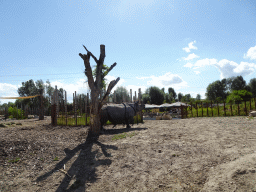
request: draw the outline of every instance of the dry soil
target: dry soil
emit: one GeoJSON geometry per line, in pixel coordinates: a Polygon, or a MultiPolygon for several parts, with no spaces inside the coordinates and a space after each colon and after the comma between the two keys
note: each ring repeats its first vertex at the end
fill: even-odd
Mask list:
{"type": "Polygon", "coordinates": [[[87,137],[88,127],[53,127],[49,125],[50,118],[43,121],[31,120],[21,125],[14,124],[0,129],[0,191],[110,191],[203,191],[242,191],[256,191],[256,119],[249,119],[245,117],[205,117],[175,120],[146,120],[144,124],[134,125],[130,129],[126,129],[122,124],[113,129],[111,125],[105,126],[106,132],[97,138],[87,137]]]}

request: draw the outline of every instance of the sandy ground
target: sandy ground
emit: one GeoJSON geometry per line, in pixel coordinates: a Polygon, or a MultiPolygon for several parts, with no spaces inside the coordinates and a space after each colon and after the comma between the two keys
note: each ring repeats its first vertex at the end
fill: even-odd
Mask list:
{"type": "Polygon", "coordinates": [[[0,128],[0,191],[105,191],[228,191],[256,191],[256,119],[249,120],[244,117],[206,117],[175,120],[147,120],[144,124],[134,125],[131,129],[127,129],[121,124],[112,130],[112,126],[105,126],[106,132],[95,139],[87,136],[88,127],[53,127],[49,126],[50,119],[42,121],[31,121],[31,126],[27,125],[20,127],[14,124],[8,128],[0,128]],[[126,137],[116,140],[112,140],[115,136],[123,133],[126,137]],[[17,162],[9,162],[16,159],[17,162]]]}

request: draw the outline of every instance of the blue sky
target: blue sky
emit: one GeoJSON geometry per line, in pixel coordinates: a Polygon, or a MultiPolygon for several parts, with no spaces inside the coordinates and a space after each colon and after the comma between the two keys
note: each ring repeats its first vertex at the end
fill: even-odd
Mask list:
{"type": "MultiPolygon", "coordinates": [[[[114,89],[118,86],[124,86],[129,90],[137,91],[139,87],[143,91],[151,86],[165,87],[165,93],[169,87],[173,87],[177,94],[180,92],[184,95],[190,93],[193,98],[199,93],[204,100],[207,86],[214,81],[234,76],[242,75],[247,83],[256,76],[256,28],[255,24],[256,14],[255,8],[256,1],[242,0],[191,0],[185,1],[179,0],[159,1],[147,0],[115,1],[106,0],[78,1],[54,0],[34,1],[28,0],[16,1],[0,0],[0,16],[1,20],[0,37],[0,96],[4,97],[13,96],[18,96],[17,90],[21,83],[30,79],[37,80],[42,79],[45,83],[48,78],[53,86],[67,90],[68,99],[71,103],[74,90],[78,93],[87,93],[87,87],[83,61],[78,54],[87,54],[82,44],[98,58],[100,54],[100,44],[104,44],[106,52],[105,64],[109,66],[116,62],[117,66],[107,76],[108,81],[121,77],[120,81],[114,89]]],[[[9,101],[13,102],[16,100],[0,100],[1,104],[9,101]]],[[[91,65],[96,66],[95,62],[91,58],[91,65]]]]}

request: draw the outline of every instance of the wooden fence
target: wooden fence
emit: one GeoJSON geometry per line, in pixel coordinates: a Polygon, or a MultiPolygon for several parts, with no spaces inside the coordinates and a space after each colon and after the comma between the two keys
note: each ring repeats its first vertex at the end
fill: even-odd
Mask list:
{"type": "MultiPolygon", "coordinates": [[[[72,110],[70,111],[67,110],[67,94],[65,91],[65,97],[63,101],[58,101],[58,90],[56,85],[55,89],[53,94],[51,98],[51,123],[53,126],[57,126],[57,124],[64,125],[69,126],[67,125],[77,126],[78,124],[87,126],[89,124],[88,119],[90,115],[90,109],[89,96],[88,92],[87,95],[84,99],[84,102],[80,95],[79,99],[76,94],[76,90],[73,94],[73,101],[72,110]]],[[[138,94],[138,99],[140,104],[142,103],[142,99],[141,90],[139,87],[138,94]]],[[[130,96],[127,102],[132,102],[132,89],[130,89],[130,96]]],[[[113,103],[117,103],[116,100],[116,92],[114,91],[113,103]]],[[[137,101],[136,96],[136,92],[135,90],[135,95],[133,98],[133,102],[137,101]]],[[[143,123],[143,117],[142,112],[139,112],[142,121],[143,123]]],[[[105,92],[104,89],[100,95],[100,99],[102,96],[105,92]]],[[[122,102],[126,102],[124,95],[122,98],[122,102]]],[[[137,125],[138,123],[138,113],[136,117],[137,119],[137,125]]],[[[109,103],[109,99],[108,97],[108,101],[109,103]]]]}
{"type": "MultiPolygon", "coordinates": [[[[196,102],[195,106],[192,102],[188,103],[185,102],[185,103],[190,105],[189,107],[185,106],[181,106],[181,113],[182,119],[185,118],[189,118],[187,117],[188,111],[191,111],[191,117],[193,117],[193,113],[192,111],[193,105],[196,107],[194,107],[196,110],[196,117],[198,117],[198,107],[196,102]],[[189,108],[191,109],[188,109],[189,108]]],[[[256,109],[256,98],[253,98],[248,101],[243,101],[245,106],[242,110],[245,114],[246,116],[249,115],[248,108],[251,112],[252,109],[256,109]],[[252,108],[252,104],[251,104],[254,99],[254,108],[252,108]],[[246,102],[248,102],[248,105],[250,106],[247,106],[246,102]]],[[[204,109],[206,105],[206,116],[209,117],[210,115],[209,110],[208,112],[209,105],[208,103],[204,104],[201,101],[201,116],[199,117],[204,117],[203,110],[204,112],[203,107],[204,109]]],[[[223,103],[223,108],[224,116],[226,116],[226,112],[227,108],[226,109],[225,104],[228,105],[224,101],[223,103]]],[[[211,116],[213,116],[213,105],[212,100],[210,104],[211,111],[211,116]]],[[[229,103],[230,109],[230,116],[233,116],[232,109],[232,105],[233,104],[229,103]]],[[[220,116],[220,112],[218,102],[217,103],[217,116],[220,116]]],[[[238,103],[234,105],[237,105],[238,112],[238,116],[240,116],[240,111],[239,103],[238,103]]],[[[215,104],[214,105],[215,107],[215,104]]]]}
{"type": "MultiPolygon", "coordinates": [[[[25,113],[25,117],[28,118],[28,114],[35,114],[39,116],[39,120],[44,120],[44,114],[43,97],[43,89],[40,90],[40,95],[29,96],[25,97],[0,97],[0,99],[28,99],[36,97],[40,97],[40,103],[38,107],[36,108],[31,108],[27,105],[23,106],[22,103],[20,107],[16,106],[17,108],[23,110],[25,113]]],[[[0,115],[4,115],[6,120],[9,117],[8,110],[7,106],[5,109],[0,110],[0,115]]],[[[12,117],[15,118],[15,117],[16,116],[12,117]]]]}

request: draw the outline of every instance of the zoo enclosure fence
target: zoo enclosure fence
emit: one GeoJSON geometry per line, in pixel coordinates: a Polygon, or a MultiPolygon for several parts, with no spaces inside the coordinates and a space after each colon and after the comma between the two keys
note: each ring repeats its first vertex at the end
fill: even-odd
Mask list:
{"type": "MultiPolygon", "coordinates": [[[[223,110],[224,116],[227,116],[226,112],[227,110],[230,112],[230,116],[233,116],[233,113],[232,108],[233,104],[231,103],[226,103],[224,102],[220,104],[217,101],[217,104],[213,104],[211,100],[211,103],[205,103],[201,102],[200,109],[201,107],[201,115],[200,117],[204,117],[204,113],[202,112],[204,112],[203,108],[206,108],[206,115],[205,117],[209,117],[210,115],[210,111],[211,111],[211,115],[213,118],[213,108],[216,107],[217,109],[217,116],[220,116],[220,113],[219,106],[223,106],[223,110]],[[225,107],[227,106],[225,105],[229,105],[229,109],[225,107]],[[209,112],[208,109],[210,106],[211,110],[209,109],[209,112]]],[[[256,98],[252,98],[248,101],[241,101],[241,104],[245,103],[244,104],[244,108],[240,109],[239,105],[239,101],[236,105],[235,103],[234,106],[237,106],[237,112],[238,116],[242,116],[241,112],[245,114],[247,116],[251,110],[256,109],[256,98]],[[252,103],[253,101],[254,105],[253,107],[252,103]]],[[[188,103],[184,102],[187,104],[190,104],[190,107],[182,106],[181,107],[181,113],[182,119],[187,118],[188,112],[191,111],[191,117],[193,117],[192,108],[194,107],[196,110],[196,117],[199,117],[199,115],[198,111],[199,107],[197,104],[192,104],[192,102],[188,103]]]]}
{"type": "MultiPolygon", "coordinates": [[[[58,90],[56,85],[55,88],[53,95],[51,97],[51,123],[53,126],[57,126],[58,124],[67,126],[69,125],[73,126],[82,125],[86,126],[89,124],[90,108],[89,97],[89,93],[87,93],[86,97],[82,98],[81,97],[77,97],[76,90],[73,94],[73,103],[71,107],[67,105],[67,93],[65,90],[65,96],[63,100],[59,101],[58,94],[58,90]]],[[[122,102],[137,102],[136,92],[135,90],[135,94],[132,98],[132,89],[130,89],[130,96],[128,100],[129,101],[126,101],[126,100],[123,94],[122,97],[122,102]]],[[[141,94],[141,88],[139,88],[138,91],[138,99],[139,103],[142,103],[141,94]]],[[[119,103],[117,102],[116,101],[116,93],[114,90],[113,102],[111,103],[119,103]]],[[[100,99],[106,92],[106,90],[102,90],[101,94],[100,95],[100,99]]],[[[143,121],[143,117],[142,112],[138,112],[141,118],[142,123],[143,121]]],[[[138,113],[136,117],[137,119],[137,123],[138,121],[138,113]]],[[[108,103],[110,103],[109,98],[108,99],[108,103]]]]}

